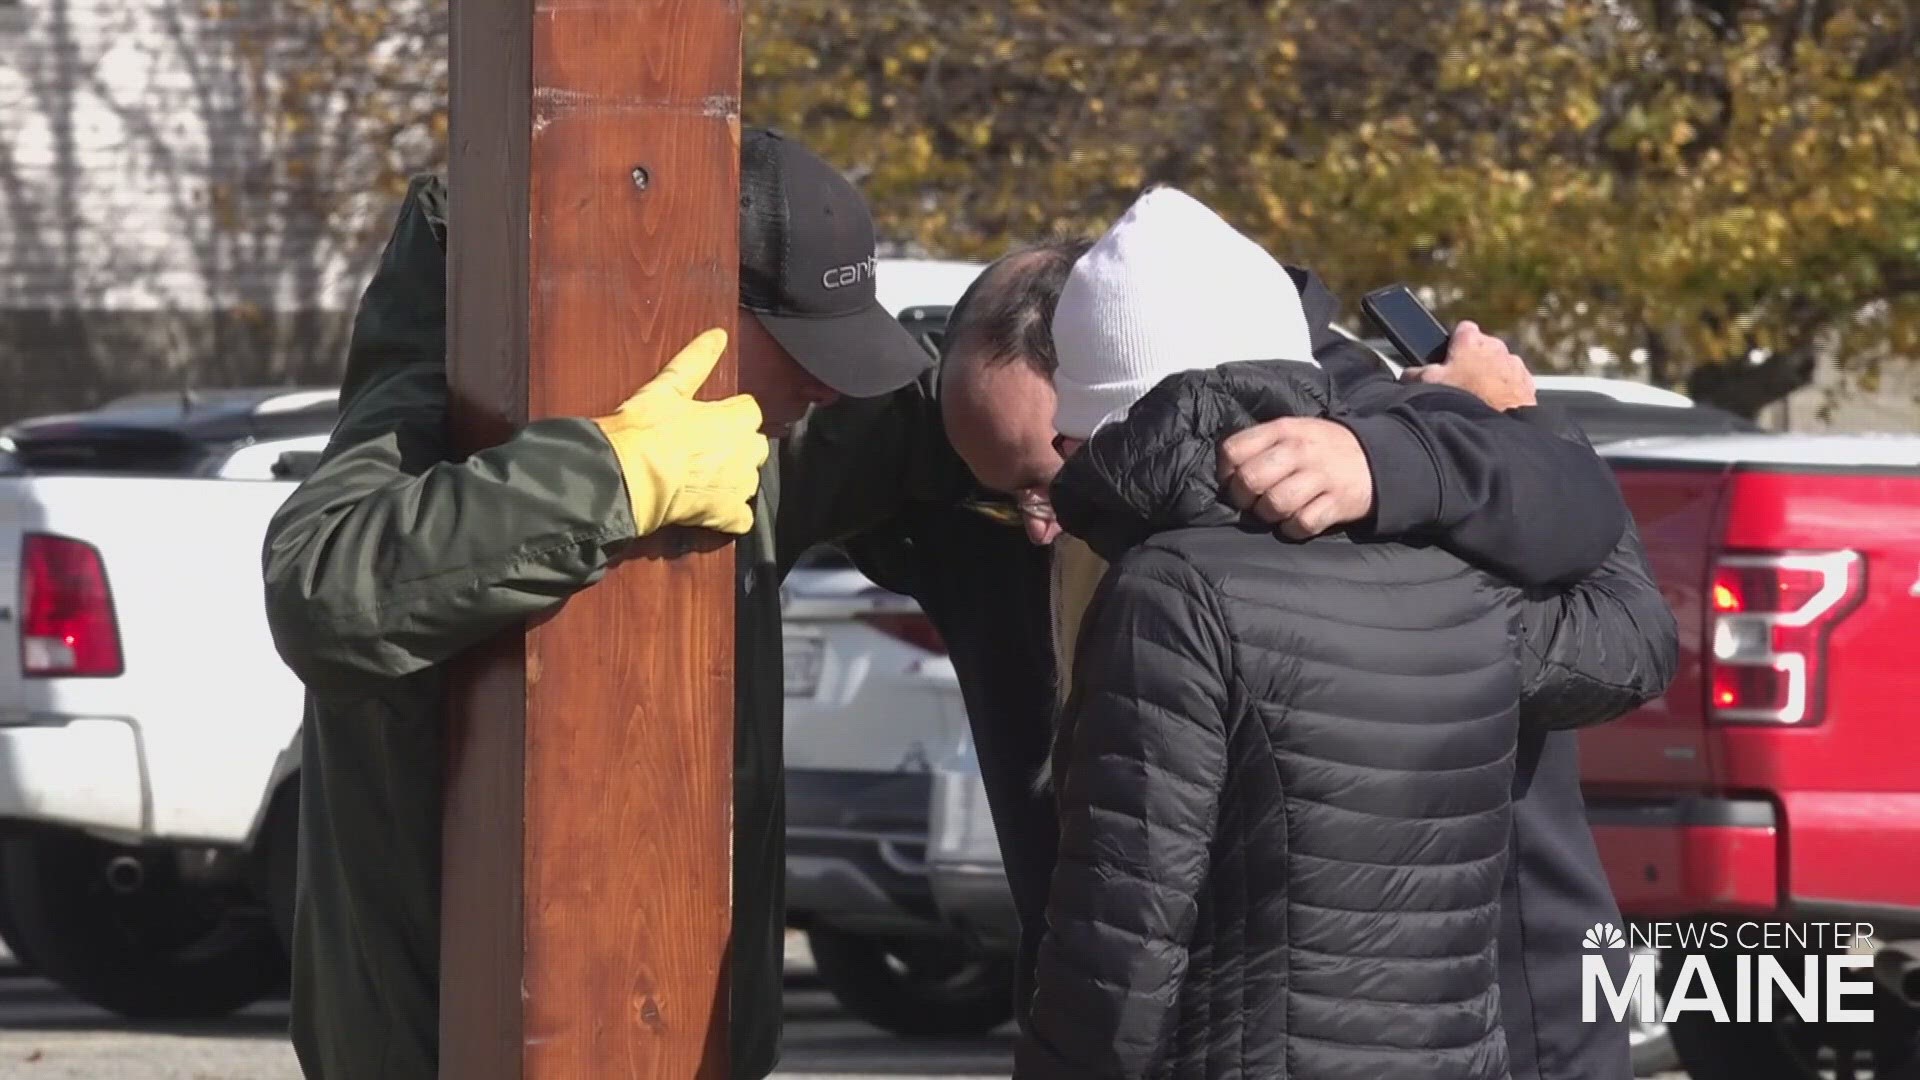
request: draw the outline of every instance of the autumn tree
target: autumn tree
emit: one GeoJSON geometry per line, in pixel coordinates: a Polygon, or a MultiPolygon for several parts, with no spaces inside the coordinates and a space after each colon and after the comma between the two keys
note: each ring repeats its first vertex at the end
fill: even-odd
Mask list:
{"type": "MultiPolygon", "coordinates": [[[[1399,280],[1431,288],[1445,316],[1474,318],[1511,335],[1543,366],[1577,365],[1595,348],[1642,363],[1646,377],[1749,414],[1807,382],[1823,353],[1868,377],[1887,358],[1920,356],[1920,22],[1910,0],[1028,0],[901,0],[885,5],[826,0],[749,0],[745,116],[801,136],[863,183],[885,235],[912,252],[986,258],[1025,238],[1100,230],[1149,182],[1174,182],[1202,198],[1284,258],[1318,268],[1344,296],[1399,280]]],[[[386,154],[376,168],[331,171],[344,193],[390,191],[422,158],[380,132],[445,132],[439,102],[415,91],[445,85],[439,52],[395,50],[368,20],[391,3],[284,0],[352,29],[332,42],[347,58],[308,64],[322,73],[268,103],[294,112],[359,77],[386,87],[371,143],[386,154]],[[356,58],[387,57],[364,74],[356,58]],[[395,57],[423,68],[406,78],[395,57]]]]}
{"type": "Polygon", "coordinates": [[[218,183],[207,194],[212,217],[238,232],[258,228],[268,218],[321,223],[347,261],[369,268],[412,174],[444,168],[448,130],[447,6],[445,0],[208,0],[204,10],[229,22],[257,115],[261,165],[242,183],[218,183]]]}

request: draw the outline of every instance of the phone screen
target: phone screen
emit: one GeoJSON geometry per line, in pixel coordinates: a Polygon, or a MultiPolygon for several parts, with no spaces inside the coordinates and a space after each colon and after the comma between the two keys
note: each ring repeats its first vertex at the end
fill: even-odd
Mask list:
{"type": "Polygon", "coordinates": [[[1449,337],[1448,332],[1417,299],[1411,292],[1404,288],[1391,288],[1369,296],[1374,314],[1396,340],[1395,344],[1408,352],[1412,361],[1419,363],[1434,363],[1442,359],[1449,337]]]}

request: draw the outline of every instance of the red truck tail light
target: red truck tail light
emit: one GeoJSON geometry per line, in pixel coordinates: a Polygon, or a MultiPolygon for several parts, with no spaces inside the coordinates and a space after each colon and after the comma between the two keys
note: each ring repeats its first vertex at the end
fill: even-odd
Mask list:
{"type": "Polygon", "coordinates": [[[895,639],[939,655],[947,655],[947,649],[942,638],[926,616],[918,612],[876,612],[855,616],[859,621],[895,639]]]}
{"type": "Polygon", "coordinates": [[[1854,610],[1864,596],[1865,562],[1855,551],[1813,553],[1728,553],[1715,564],[1710,601],[1714,618],[1709,714],[1718,721],[1739,723],[1810,724],[1820,721],[1824,694],[1827,640],[1832,628],[1854,610]]]}
{"type": "Polygon", "coordinates": [[[32,533],[24,538],[20,565],[23,614],[20,645],[22,673],[29,677],[114,677],[124,672],[121,642],[102,560],[96,548],[79,540],[32,533]]]}

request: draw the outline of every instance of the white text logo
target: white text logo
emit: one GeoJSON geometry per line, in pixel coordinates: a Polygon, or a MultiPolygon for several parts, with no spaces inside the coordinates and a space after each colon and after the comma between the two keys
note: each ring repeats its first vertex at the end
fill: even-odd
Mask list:
{"type": "Polygon", "coordinates": [[[1687,1012],[1707,1013],[1717,1022],[1769,1023],[1790,1008],[1803,1022],[1872,1023],[1874,1010],[1848,1002],[1872,997],[1872,955],[1854,947],[1872,936],[1869,924],[1785,925],[1746,924],[1666,925],[1629,928],[1635,952],[1629,960],[1625,979],[1617,984],[1605,950],[1626,948],[1628,936],[1612,924],[1597,924],[1583,936],[1582,979],[1583,1021],[1596,1022],[1602,998],[1613,1020],[1624,1021],[1631,1011],[1642,1023],[1670,1023],[1687,1012]],[[1681,964],[1663,1003],[1656,987],[1657,955],[1661,948],[1677,949],[1668,962],[1681,964]],[[1708,953],[1734,943],[1757,954],[1741,952],[1714,964],[1708,953]],[[1777,956],[1767,949],[1814,950],[1797,955],[1777,956]]]}
{"type": "Polygon", "coordinates": [[[876,269],[876,259],[871,256],[861,262],[832,268],[822,274],[822,285],[829,290],[850,286],[873,277],[876,269]]]}

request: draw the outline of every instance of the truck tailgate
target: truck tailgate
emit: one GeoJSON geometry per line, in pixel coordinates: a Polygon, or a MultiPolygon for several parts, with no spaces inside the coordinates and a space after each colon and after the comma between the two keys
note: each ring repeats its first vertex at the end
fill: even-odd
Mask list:
{"type": "Polygon", "coordinates": [[[1613,462],[1662,589],[1679,622],[1681,653],[1677,676],[1664,700],[1582,735],[1582,778],[1594,833],[1623,910],[1631,917],[1709,912],[1751,914],[1789,910],[1822,916],[1869,912],[1920,926],[1920,866],[1909,856],[1920,844],[1920,780],[1910,751],[1912,702],[1920,697],[1920,667],[1911,658],[1920,600],[1920,439],[1837,437],[1674,448],[1613,462]]]}
{"type": "Polygon", "coordinates": [[[1703,679],[1711,643],[1707,638],[1711,551],[1716,550],[1729,477],[1725,467],[1620,468],[1616,473],[1643,540],[1652,571],[1678,622],[1680,652],[1677,673],[1666,695],[1620,720],[1581,733],[1582,780],[1589,797],[1623,796],[1637,798],[1694,795],[1708,790],[1714,778],[1704,711],[1708,690],[1703,679]]]}
{"type": "Polygon", "coordinates": [[[1904,913],[1920,919],[1920,866],[1911,855],[1920,848],[1920,771],[1913,762],[1913,709],[1920,696],[1920,665],[1913,660],[1913,645],[1920,632],[1920,470],[1864,467],[1823,470],[1747,470],[1738,475],[1726,516],[1725,545],[1732,550],[1852,551],[1862,562],[1859,598],[1831,628],[1820,663],[1817,707],[1808,723],[1783,725],[1715,724],[1717,779],[1728,790],[1769,792],[1779,801],[1786,840],[1785,891],[1802,908],[1856,906],[1904,913]]]}
{"type": "Polygon", "coordinates": [[[0,625],[0,724],[55,725],[94,719],[131,724],[136,730],[146,778],[146,825],[159,833],[231,840],[232,821],[250,821],[268,778],[251,776],[252,763],[272,760],[298,729],[302,689],[274,652],[267,628],[259,567],[266,523],[293,488],[292,483],[114,476],[44,476],[0,480],[0,607],[12,612],[0,625]],[[93,545],[103,566],[124,664],[115,677],[25,677],[22,670],[19,554],[30,533],[69,538],[93,545]]]}

